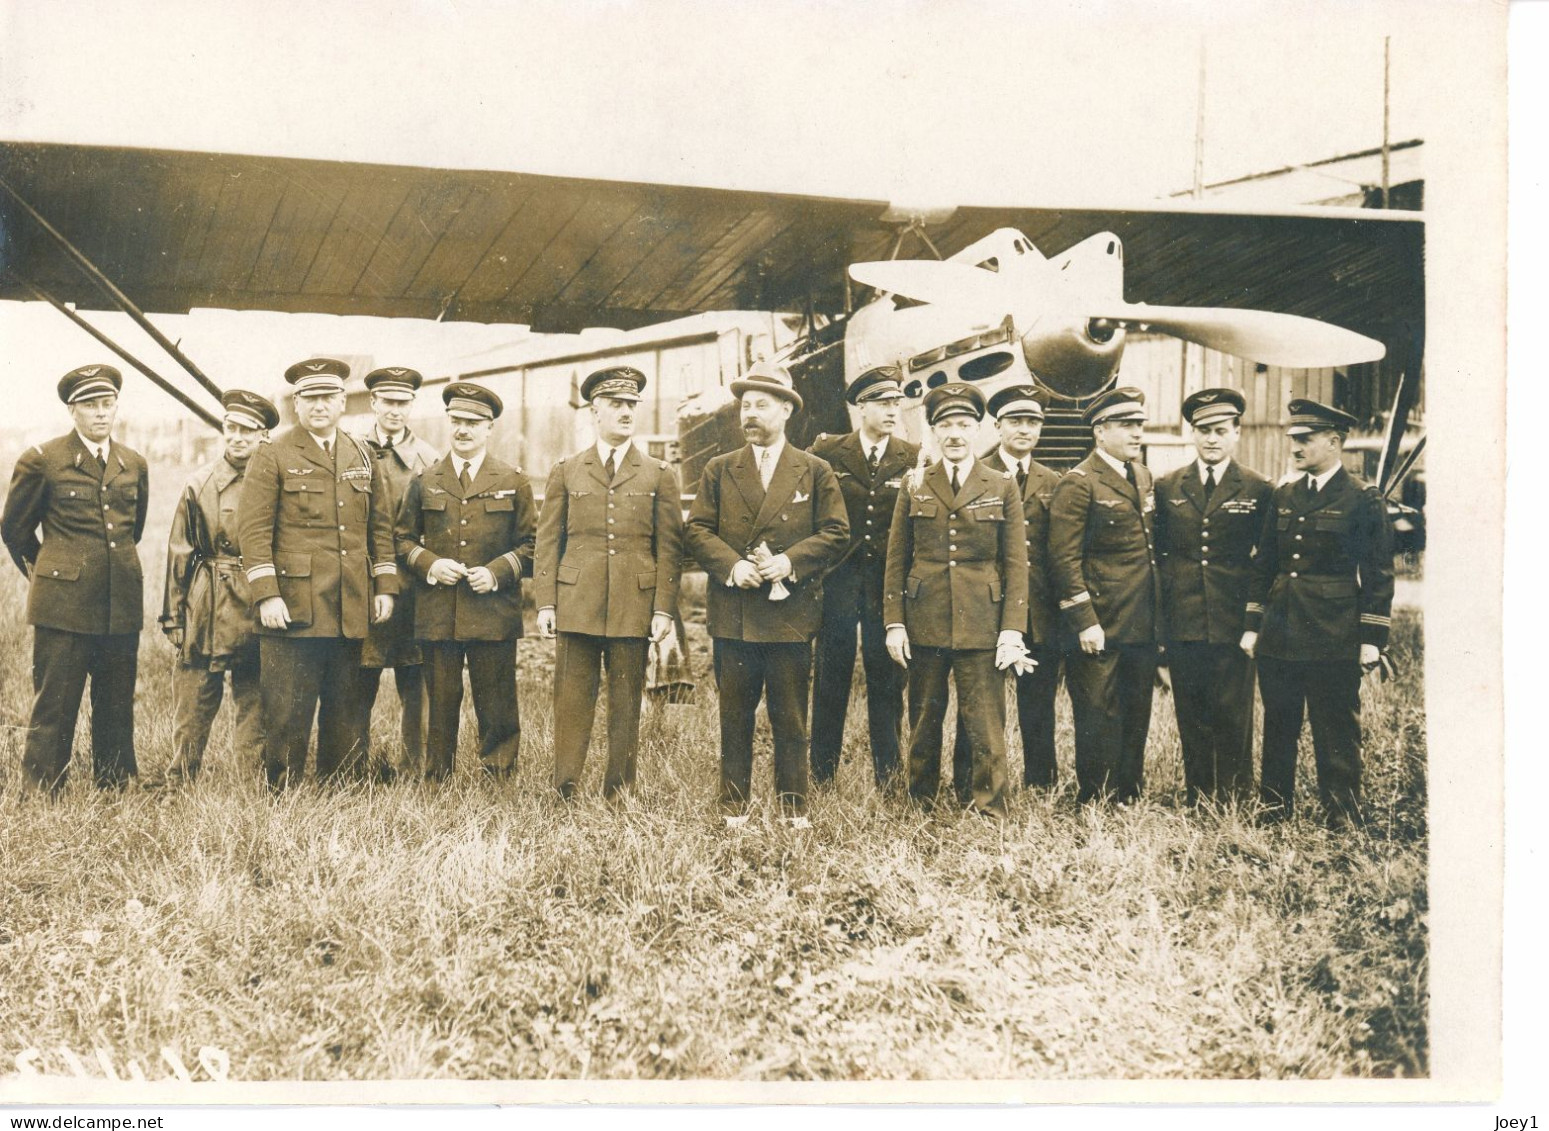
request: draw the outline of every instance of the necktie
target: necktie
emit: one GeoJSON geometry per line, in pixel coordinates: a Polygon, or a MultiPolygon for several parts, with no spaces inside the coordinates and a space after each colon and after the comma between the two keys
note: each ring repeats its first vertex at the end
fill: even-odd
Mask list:
{"type": "Polygon", "coordinates": [[[469,463],[463,460],[459,476],[459,483],[465,497],[471,487],[471,481],[469,471],[469,463]]]}
{"type": "Polygon", "coordinates": [[[769,482],[769,449],[764,448],[759,450],[758,465],[759,474],[762,486],[767,490],[769,482]]]}
{"type": "Polygon", "coordinates": [[[100,448],[97,451],[97,461],[101,470],[105,470],[106,466],[105,450],[100,448]]]}
{"type": "Polygon", "coordinates": [[[880,460],[880,445],[875,445],[870,450],[868,461],[869,468],[873,475],[874,475],[878,468],[880,460]]]}
{"type": "Polygon", "coordinates": [[[1213,466],[1207,466],[1204,487],[1204,495],[1206,503],[1208,504],[1216,487],[1216,482],[1213,466]]]}
{"type": "Polygon", "coordinates": [[[391,450],[394,446],[394,436],[388,435],[381,446],[387,450],[391,450]]]}
{"type": "Polygon", "coordinates": [[[1125,476],[1131,486],[1137,486],[1137,480],[1132,461],[1125,461],[1125,476]]]}
{"type": "Polygon", "coordinates": [[[954,463],[951,470],[951,485],[954,496],[960,492],[960,468],[958,464],[954,463]]]}
{"type": "Polygon", "coordinates": [[[1314,475],[1309,472],[1307,483],[1308,491],[1315,495],[1319,493],[1319,486],[1314,475]]]}
{"type": "Polygon", "coordinates": [[[1021,461],[1018,461],[1016,476],[1019,488],[1025,488],[1028,475],[1026,464],[1021,461]]]}
{"type": "Polygon", "coordinates": [[[333,457],[332,442],[330,441],[323,441],[322,446],[326,457],[331,461],[333,457]]]}
{"type": "Polygon", "coordinates": [[[611,483],[616,472],[615,449],[610,448],[605,463],[604,468],[608,482],[611,483]]]}

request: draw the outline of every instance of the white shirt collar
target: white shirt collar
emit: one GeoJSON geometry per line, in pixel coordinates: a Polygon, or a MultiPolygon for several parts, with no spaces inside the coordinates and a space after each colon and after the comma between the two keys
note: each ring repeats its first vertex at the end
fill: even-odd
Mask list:
{"type": "Polygon", "coordinates": [[[1000,460],[1012,471],[1021,470],[1030,471],[1031,453],[1019,459],[1007,451],[1004,447],[999,447],[1000,460]]]}
{"type": "Polygon", "coordinates": [[[600,439],[597,441],[596,448],[599,461],[606,463],[609,452],[615,452],[615,466],[621,465],[632,444],[632,437],[626,439],[617,446],[610,446],[600,439]]]}
{"type": "Polygon", "coordinates": [[[943,456],[943,466],[950,478],[954,465],[959,469],[960,480],[965,479],[973,467],[975,461],[972,452],[959,463],[955,463],[943,456]]]}
{"type": "Polygon", "coordinates": [[[111,444],[111,437],[99,443],[88,439],[77,430],[76,434],[94,458],[100,455],[105,462],[111,444]]]}
{"type": "Polygon", "coordinates": [[[1316,485],[1316,488],[1320,491],[1325,488],[1334,475],[1339,471],[1342,465],[1337,462],[1330,469],[1321,475],[1313,476],[1309,472],[1309,476],[1316,485]]]}
{"type": "Polygon", "coordinates": [[[450,454],[453,467],[454,476],[460,476],[465,462],[470,480],[476,477],[487,453],[487,449],[470,460],[465,461],[454,452],[450,454]]]}
{"type": "Polygon", "coordinates": [[[1200,481],[1203,485],[1205,480],[1207,469],[1212,466],[1215,468],[1215,479],[1218,486],[1231,463],[1231,458],[1229,457],[1215,465],[1207,465],[1204,460],[1196,458],[1196,463],[1200,481]]]}
{"type": "Polygon", "coordinates": [[[782,432],[775,442],[766,448],[756,445],[752,445],[755,461],[759,462],[762,452],[767,450],[772,456],[770,463],[771,468],[778,461],[786,442],[784,434],[782,432]]]}
{"type": "Polygon", "coordinates": [[[886,452],[890,437],[886,434],[878,441],[869,441],[863,433],[857,433],[865,457],[869,460],[873,449],[877,451],[877,457],[879,461],[886,452]]]}
{"type": "Polygon", "coordinates": [[[338,432],[336,428],[332,433],[325,437],[321,437],[314,433],[307,431],[309,436],[319,448],[320,450],[324,450],[323,446],[325,443],[337,446],[338,432]]]}
{"type": "MultiPolygon", "coordinates": [[[[375,437],[378,444],[384,446],[388,443],[388,436],[381,428],[379,424],[373,426],[375,433],[375,437]]],[[[410,434],[409,430],[406,426],[397,436],[392,442],[395,448],[401,445],[408,440],[410,434]]]]}
{"type": "Polygon", "coordinates": [[[1099,447],[1095,447],[1094,450],[1099,456],[1107,462],[1122,476],[1126,476],[1126,462],[1115,458],[1099,447]]]}

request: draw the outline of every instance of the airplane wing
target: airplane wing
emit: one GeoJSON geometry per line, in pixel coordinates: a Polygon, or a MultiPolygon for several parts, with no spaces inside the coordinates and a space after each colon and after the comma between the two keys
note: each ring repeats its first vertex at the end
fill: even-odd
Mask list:
{"type": "MultiPolygon", "coordinates": [[[[843,312],[847,264],[890,257],[901,228],[886,202],[476,171],[63,144],[0,142],[0,265],[0,298],[30,299],[23,278],[83,310],[112,308],[102,293],[16,202],[24,199],[147,312],[182,312],[199,307],[362,314],[528,324],[538,331],[572,331],[591,326],[636,327],[710,309],[843,312]]],[[[1260,308],[1319,318],[1415,352],[1423,327],[1423,221],[1419,214],[1309,209],[1274,215],[1195,210],[1170,201],[1133,208],[960,208],[924,230],[942,255],[950,255],[999,227],[1020,227],[1049,258],[1098,231],[1113,231],[1126,241],[1126,302],[1260,308]]]]}

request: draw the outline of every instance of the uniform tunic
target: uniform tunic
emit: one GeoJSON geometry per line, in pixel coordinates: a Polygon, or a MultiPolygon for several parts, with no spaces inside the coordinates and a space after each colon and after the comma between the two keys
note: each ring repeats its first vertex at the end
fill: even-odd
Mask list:
{"type": "Polygon", "coordinates": [[[907,669],[910,725],[907,771],[910,796],[929,802],[938,791],[949,676],[956,684],[959,714],[965,721],[970,750],[972,804],[983,812],[1005,812],[1006,764],[1004,737],[1005,676],[993,665],[1000,632],[1026,629],[1028,577],[1026,523],[1016,480],[979,460],[968,469],[954,495],[945,463],[936,463],[899,493],[892,520],[886,565],[885,624],[906,627],[912,655],[907,669]]]}
{"type": "Polygon", "coordinates": [[[1096,450],[1060,480],[1051,500],[1049,550],[1054,586],[1067,630],[1066,668],[1075,721],[1078,798],[1083,801],[1109,795],[1121,802],[1135,799],[1141,791],[1160,633],[1160,583],[1153,547],[1154,494],[1151,472],[1137,461],[1132,462],[1137,481],[1133,485],[1096,450]],[[1105,650],[1093,656],[1080,650],[1077,635],[1093,625],[1102,625],[1105,650]]]}
{"type": "Polygon", "coordinates": [[[0,523],[0,534],[19,569],[29,578],[27,621],[34,626],[33,704],[23,760],[24,776],[30,783],[56,789],[64,785],[81,697],[88,679],[91,683],[93,770],[98,786],[120,785],[137,772],[133,736],[133,714],[139,632],[143,613],[143,574],[136,546],[144,530],[148,500],[148,471],[144,458],[121,444],[109,441],[105,467],[100,465],[76,431],[24,451],[16,465],[0,523]]]}
{"type": "Polygon", "coordinates": [[[1289,815],[1293,806],[1297,746],[1305,710],[1311,721],[1320,797],[1333,819],[1358,819],[1361,773],[1359,697],[1361,644],[1387,645],[1394,588],[1390,528],[1381,495],[1340,467],[1319,492],[1310,489],[1305,474],[1277,487],[1259,540],[1246,607],[1245,629],[1258,632],[1259,683],[1265,711],[1261,780],[1262,798],[1275,814],[1289,815]]]}
{"type": "Polygon", "coordinates": [[[553,698],[555,726],[554,787],[567,797],[576,789],[583,769],[600,685],[600,668],[607,666],[609,752],[603,792],[609,796],[635,781],[640,713],[652,616],[676,614],[683,551],[681,494],[669,464],[642,454],[632,442],[617,462],[611,482],[595,445],[558,462],[549,475],[538,529],[533,598],[538,608],[554,607],[558,632],[553,698]]]}
{"type": "Polygon", "coordinates": [[[837,771],[853,679],[858,627],[866,685],[869,742],[875,780],[880,787],[899,770],[903,722],[903,673],[886,652],[883,612],[887,542],[896,499],[905,473],[916,465],[920,446],[895,436],[890,438],[873,472],[859,431],[838,435],[819,434],[810,451],[831,464],[843,496],[850,528],[850,542],[841,560],[825,575],[822,620],[816,644],[810,754],[812,775],[819,783],[832,780],[837,771]]]}

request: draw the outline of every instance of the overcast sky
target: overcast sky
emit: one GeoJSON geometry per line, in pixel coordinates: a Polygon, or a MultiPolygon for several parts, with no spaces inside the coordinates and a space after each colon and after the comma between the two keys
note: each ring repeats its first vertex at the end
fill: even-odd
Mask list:
{"type": "MultiPolygon", "coordinates": [[[[1436,79],[1457,65],[1455,37],[1415,17],[1419,6],[1348,2],[1335,7],[1205,3],[775,2],[753,4],[570,0],[564,4],[359,3],[348,0],[262,3],[0,0],[0,135],[16,139],[165,147],[552,173],[883,198],[910,204],[1090,205],[1144,200],[1189,186],[1193,171],[1200,51],[1207,53],[1205,179],[1212,181],[1374,146],[1382,139],[1383,34],[1392,34],[1391,138],[1423,137],[1446,92],[1436,79]]],[[[422,366],[482,347],[509,331],[359,319],[198,313],[156,319],[225,385],[250,380],[272,390],[280,360],[316,349],[371,353],[422,366]]],[[[17,420],[58,412],[52,381],[73,365],[103,359],[105,352],[51,311],[0,302],[0,370],[17,420]]],[[[93,315],[108,332],[141,350],[143,339],[120,319],[93,315]]]]}

